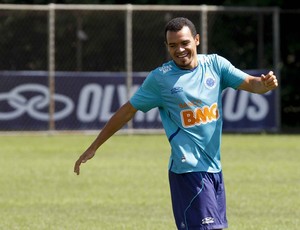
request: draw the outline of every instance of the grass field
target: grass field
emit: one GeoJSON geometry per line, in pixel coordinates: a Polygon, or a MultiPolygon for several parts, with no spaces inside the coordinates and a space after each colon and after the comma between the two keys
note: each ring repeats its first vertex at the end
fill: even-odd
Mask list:
{"type": "MultiPolygon", "coordinates": [[[[9,136],[1,135],[0,140],[0,229],[7,230],[41,230],[45,229],[90,230],[175,230],[171,207],[167,175],[167,167],[169,155],[169,147],[165,135],[116,135],[103,145],[95,158],[82,166],[80,176],[76,176],[73,172],[73,163],[94,138],[94,135],[81,135],[77,134],[69,135],[60,135],[31,135],[9,136]]],[[[223,168],[227,192],[227,212],[230,230],[293,230],[300,229],[300,135],[231,135],[227,134],[223,136],[222,155],[223,168]]]]}

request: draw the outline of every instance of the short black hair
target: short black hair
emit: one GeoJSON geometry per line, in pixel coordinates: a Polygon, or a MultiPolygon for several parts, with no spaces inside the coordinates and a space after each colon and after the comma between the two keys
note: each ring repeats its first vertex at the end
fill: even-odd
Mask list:
{"type": "Polygon", "coordinates": [[[165,29],[165,41],[167,41],[166,37],[167,31],[177,32],[181,30],[184,26],[186,26],[190,29],[191,33],[193,36],[194,38],[197,34],[197,32],[195,26],[189,19],[182,17],[178,17],[171,20],[166,24],[165,29]]]}

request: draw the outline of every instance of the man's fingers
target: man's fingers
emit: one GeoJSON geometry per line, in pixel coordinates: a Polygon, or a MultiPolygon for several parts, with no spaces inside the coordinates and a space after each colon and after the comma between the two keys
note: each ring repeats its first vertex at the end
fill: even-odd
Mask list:
{"type": "Polygon", "coordinates": [[[74,172],[78,175],[80,174],[80,169],[81,159],[78,159],[75,164],[74,168],[74,172]]]}
{"type": "Polygon", "coordinates": [[[269,89],[269,90],[272,89],[276,88],[278,86],[278,82],[276,77],[273,72],[274,71],[269,71],[267,75],[262,74],[261,77],[263,83],[265,87],[269,89]]]}
{"type": "Polygon", "coordinates": [[[81,156],[76,162],[74,167],[74,171],[78,176],[80,172],[80,167],[81,163],[85,163],[87,160],[83,157],[85,156],[81,156]]]}
{"type": "Polygon", "coordinates": [[[93,152],[85,152],[85,154],[84,152],[76,162],[74,166],[74,171],[78,176],[80,172],[80,167],[81,163],[85,163],[94,156],[95,153],[93,152]]]}
{"type": "Polygon", "coordinates": [[[261,76],[263,79],[265,81],[272,77],[274,77],[274,75],[273,71],[269,71],[267,75],[261,74],[261,76]]]}

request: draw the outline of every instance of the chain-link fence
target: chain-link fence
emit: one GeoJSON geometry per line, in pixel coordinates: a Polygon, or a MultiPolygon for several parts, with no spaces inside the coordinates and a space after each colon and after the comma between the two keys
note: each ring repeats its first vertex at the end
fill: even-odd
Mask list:
{"type": "MultiPolygon", "coordinates": [[[[76,87],[77,81],[55,81],[58,75],[62,76],[66,73],[73,76],[80,73],[84,74],[101,73],[120,73],[126,79],[127,90],[132,89],[134,82],[133,75],[150,71],[170,59],[164,44],[164,27],[167,21],[178,16],[186,17],[194,22],[201,38],[199,53],[217,53],[227,58],[236,66],[243,70],[264,69],[273,69],[280,78],[279,59],[280,54],[279,41],[279,8],[262,8],[201,6],[123,5],[59,5],[51,4],[42,6],[34,5],[0,5],[0,51],[1,55],[0,70],[2,75],[0,103],[5,110],[0,110],[0,116],[5,117],[0,122],[14,121],[8,117],[20,118],[23,111],[27,110],[27,116],[22,120],[26,122],[30,115],[28,106],[19,107],[21,103],[29,102],[28,96],[22,90],[22,96],[16,96],[10,101],[5,99],[14,86],[15,77],[23,75],[22,82],[26,82],[26,76],[42,75],[42,80],[48,87],[50,94],[46,96],[49,100],[31,107],[44,113],[43,125],[33,129],[47,129],[49,124],[54,130],[56,121],[55,112],[60,109],[59,103],[52,103],[55,99],[54,92],[59,88],[69,90],[76,87]]],[[[3,130],[20,129],[11,125],[5,125],[3,130]]],[[[31,96],[36,92],[30,92],[31,96]]],[[[28,81],[32,81],[31,77],[28,81]]]]}
{"type": "Polygon", "coordinates": [[[103,5],[90,6],[70,5],[29,6],[3,5],[0,9],[0,28],[1,36],[0,45],[2,60],[0,64],[0,70],[22,71],[27,70],[48,70],[50,58],[48,50],[49,38],[54,40],[50,48],[55,50],[55,71],[125,71],[128,67],[127,53],[132,51],[132,71],[150,71],[168,59],[164,43],[164,26],[169,19],[179,16],[187,17],[194,22],[201,36],[200,52],[205,53],[218,53],[225,56],[236,65],[244,69],[251,69],[273,67],[277,59],[276,54],[279,50],[278,41],[279,37],[278,12],[278,8],[235,8],[207,6],[152,6],[118,5],[113,6],[103,5]],[[49,24],[50,19],[54,20],[54,25],[49,24]]]}

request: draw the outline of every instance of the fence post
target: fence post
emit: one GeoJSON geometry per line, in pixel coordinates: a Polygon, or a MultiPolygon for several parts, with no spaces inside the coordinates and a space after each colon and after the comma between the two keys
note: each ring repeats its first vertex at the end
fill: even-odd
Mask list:
{"type": "Polygon", "coordinates": [[[280,62],[280,16],[280,10],[277,6],[273,12],[273,44],[274,56],[273,61],[274,71],[277,77],[279,82],[279,86],[276,93],[276,100],[275,104],[277,107],[277,132],[281,130],[281,112],[280,87],[281,89],[280,82],[281,77],[280,75],[281,71],[280,62]]]}
{"type": "MultiPolygon", "coordinates": [[[[125,47],[126,45],[126,77],[127,95],[127,99],[129,100],[131,95],[132,81],[132,36],[132,6],[131,4],[127,4],[126,17],[126,39],[125,37],[126,42],[125,47]]],[[[132,120],[130,120],[127,125],[128,125],[128,129],[130,130],[133,128],[133,124],[132,120]]]]}
{"type": "Polygon", "coordinates": [[[49,4],[48,27],[48,75],[49,95],[49,122],[48,127],[49,125],[49,130],[55,130],[55,121],[54,117],[55,109],[55,103],[54,99],[55,89],[55,5],[51,3],[52,4],[49,4]]]}
{"type": "Polygon", "coordinates": [[[207,8],[204,4],[201,8],[201,26],[200,31],[201,36],[200,37],[200,41],[201,53],[203,54],[207,54],[208,50],[207,37],[207,31],[208,25],[207,27],[208,22],[207,15],[207,8]]]}

